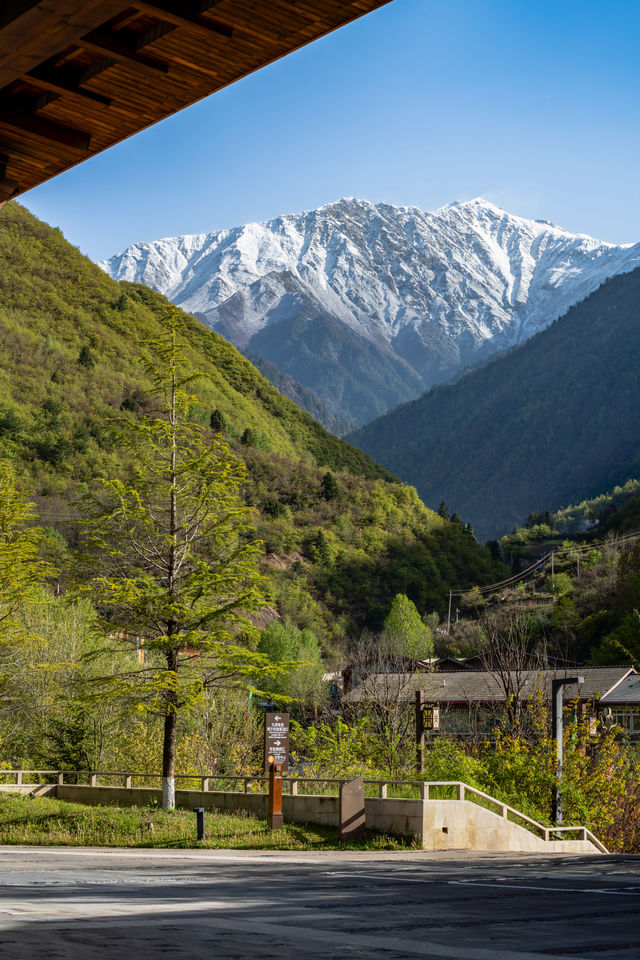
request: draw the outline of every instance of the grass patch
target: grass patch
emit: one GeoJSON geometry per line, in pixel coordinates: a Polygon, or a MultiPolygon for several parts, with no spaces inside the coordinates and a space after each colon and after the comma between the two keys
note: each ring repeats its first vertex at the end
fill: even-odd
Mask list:
{"type": "MultiPolygon", "coordinates": [[[[166,812],[150,807],[89,806],[48,798],[0,794],[0,844],[181,848],[303,850],[332,850],[344,848],[337,840],[337,829],[305,824],[286,824],[280,831],[269,831],[265,821],[239,811],[234,814],[215,811],[205,811],[206,842],[196,842],[196,817],[192,811],[179,810],[166,812]]],[[[348,845],[349,849],[376,850],[396,850],[412,848],[414,844],[409,838],[391,837],[369,831],[364,842],[348,845]]]]}

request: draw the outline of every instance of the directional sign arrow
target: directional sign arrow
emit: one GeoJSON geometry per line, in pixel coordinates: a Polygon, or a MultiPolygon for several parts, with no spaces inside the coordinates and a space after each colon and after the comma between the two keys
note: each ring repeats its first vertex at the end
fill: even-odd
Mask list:
{"type": "Polygon", "coordinates": [[[274,743],[275,746],[279,746],[281,745],[281,741],[279,740],[275,740],[274,743]]]}
{"type": "Polygon", "coordinates": [[[280,715],[276,715],[274,719],[275,719],[276,722],[280,721],[282,719],[280,715]]]}

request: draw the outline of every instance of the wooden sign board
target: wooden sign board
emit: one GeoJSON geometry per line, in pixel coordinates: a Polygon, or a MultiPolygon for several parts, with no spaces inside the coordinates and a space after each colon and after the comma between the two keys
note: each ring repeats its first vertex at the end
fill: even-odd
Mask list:
{"type": "Polygon", "coordinates": [[[289,745],[290,717],[289,713],[278,713],[265,713],[265,728],[264,757],[265,771],[269,771],[272,764],[281,764],[282,772],[286,772],[289,767],[289,745]]]}
{"type": "Polygon", "coordinates": [[[432,730],[440,730],[440,708],[438,704],[434,704],[433,709],[433,721],[432,730]]]}
{"type": "Polygon", "coordinates": [[[425,730],[440,730],[440,709],[438,704],[431,704],[423,708],[423,725],[425,730]]]}
{"type": "Polygon", "coordinates": [[[365,834],[365,806],[363,778],[357,778],[341,785],[340,789],[339,810],[339,838],[340,842],[358,840],[363,838],[365,834]]]}

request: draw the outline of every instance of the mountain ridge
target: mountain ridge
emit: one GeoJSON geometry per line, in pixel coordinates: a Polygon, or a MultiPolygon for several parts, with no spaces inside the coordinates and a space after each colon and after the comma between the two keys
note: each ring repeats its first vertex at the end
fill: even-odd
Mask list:
{"type": "Polygon", "coordinates": [[[637,372],[640,356],[640,268],[610,279],[543,331],[451,384],[436,386],[416,400],[398,407],[347,437],[416,488],[425,502],[435,508],[443,499],[474,527],[481,541],[505,534],[532,512],[555,509],[590,498],[640,475],[640,429],[637,416],[640,392],[637,372]]]}
{"type": "Polygon", "coordinates": [[[613,245],[557,226],[512,215],[486,200],[456,201],[432,212],[348,198],[312,210],[225,230],[135,244],[100,265],[115,278],[147,283],[219,332],[245,352],[259,356],[315,392],[333,416],[364,423],[499,351],[524,341],[554,321],[608,278],[640,265],[640,244],[613,245]]]}

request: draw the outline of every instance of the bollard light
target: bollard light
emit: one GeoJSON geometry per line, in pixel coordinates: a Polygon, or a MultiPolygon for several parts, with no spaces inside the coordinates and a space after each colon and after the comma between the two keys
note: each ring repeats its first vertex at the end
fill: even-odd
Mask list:
{"type": "Polygon", "coordinates": [[[196,814],[197,822],[197,841],[204,841],[205,839],[204,809],[204,807],[198,807],[193,809],[196,814]]]}

